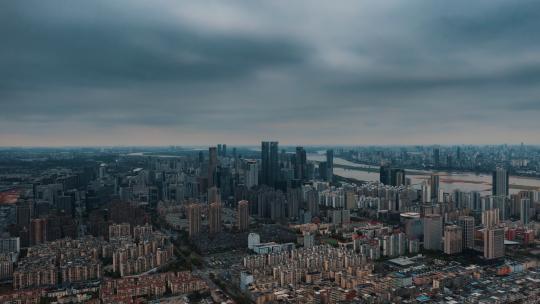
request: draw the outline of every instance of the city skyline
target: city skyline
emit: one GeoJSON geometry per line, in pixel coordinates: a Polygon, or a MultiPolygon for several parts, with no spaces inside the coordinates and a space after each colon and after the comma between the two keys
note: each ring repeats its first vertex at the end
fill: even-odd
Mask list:
{"type": "Polygon", "coordinates": [[[180,147],[85,149],[0,149],[0,287],[0,302],[22,301],[36,304],[44,301],[104,303],[122,302],[213,303],[418,303],[425,302],[486,303],[495,299],[502,303],[526,302],[537,298],[540,292],[540,262],[538,258],[540,227],[540,146],[451,146],[312,148],[279,146],[277,141],[261,141],[259,149],[239,148],[221,142],[204,149],[184,149],[180,147]]]}
{"type": "Polygon", "coordinates": [[[434,3],[417,1],[376,3],[370,2],[343,2],[338,5],[325,2],[259,2],[203,3],[160,1],[151,4],[144,1],[101,1],[70,3],[10,2],[0,4],[0,24],[5,37],[0,47],[0,106],[0,146],[113,146],[208,145],[214,142],[227,142],[239,145],[255,144],[262,139],[277,140],[284,144],[319,145],[484,144],[540,144],[537,134],[538,124],[539,43],[533,37],[539,25],[539,4],[533,1],[515,2],[506,1],[434,3]]]}
{"type": "Polygon", "coordinates": [[[540,303],[540,38],[540,1],[482,0],[478,1],[372,0],[297,0],[228,1],[146,0],[21,0],[0,2],[0,303],[142,303],[215,304],[476,303],[540,303]]]}

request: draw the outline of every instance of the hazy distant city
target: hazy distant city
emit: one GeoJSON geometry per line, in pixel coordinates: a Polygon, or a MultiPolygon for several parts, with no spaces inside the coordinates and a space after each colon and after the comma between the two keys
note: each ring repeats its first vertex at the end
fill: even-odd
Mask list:
{"type": "Polygon", "coordinates": [[[540,304],[540,38],[540,0],[451,1],[387,0],[298,1],[70,0],[21,0],[0,2],[0,304],[80,303],[105,304],[212,303],[370,304],[419,303],[540,304]]]}

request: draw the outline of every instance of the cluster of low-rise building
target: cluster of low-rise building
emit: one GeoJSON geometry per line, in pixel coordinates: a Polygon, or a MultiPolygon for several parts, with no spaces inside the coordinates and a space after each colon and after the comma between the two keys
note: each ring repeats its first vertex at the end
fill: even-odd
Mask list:
{"type": "Polygon", "coordinates": [[[503,262],[495,265],[463,265],[459,263],[435,259],[420,255],[409,257],[400,257],[385,261],[376,261],[385,271],[374,270],[375,262],[352,250],[323,245],[310,248],[263,255],[251,255],[244,258],[243,263],[244,270],[240,275],[240,287],[256,303],[280,302],[287,303],[432,303],[533,303],[540,293],[540,269],[537,259],[507,259],[503,262]]]}
{"type": "Polygon", "coordinates": [[[204,292],[209,290],[207,283],[204,280],[188,271],[181,272],[169,272],[122,278],[108,278],[93,282],[79,283],[54,287],[40,287],[9,291],[0,294],[0,303],[40,303],[45,299],[57,303],[140,303],[141,299],[156,298],[181,295],[186,295],[195,292],[204,292]]]}
{"type": "Polygon", "coordinates": [[[307,248],[296,249],[281,252],[246,256],[243,261],[245,271],[241,275],[241,289],[247,290],[255,302],[274,300],[275,290],[291,287],[295,288],[302,288],[306,285],[321,284],[336,288],[352,288],[358,284],[359,279],[372,272],[373,264],[365,256],[347,248],[338,248],[327,245],[320,245],[307,248]]]}
{"type": "Polygon", "coordinates": [[[100,254],[104,241],[91,237],[85,237],[78,239],[62,239],[47,243],[41,244],[28,248],[27,256],[19,262],[13,274],[13,289],[19,289],[46,286],[53,286],[60,284],[93,280],[102,278],[102,264],[99,260],[100,254]]]}
{"type": "Polygon", "coordinates": [[[193,275],[188,271],[175,273],[171,272],[149,275],[115,279],[106,279],[102,284],[99,295],[101,300],[105,303],[130,303],[135,298],[146,296],[147,297],[159,297],[164,296],[168,292],[172,295],[191,293],[191,292],[208,290],[208,286],[205,281],[198,277],[193,275]]]}
{"type": "Polygon", "coordinates": [[[131,234],[130,224],[119,224],[109,226],[109,241],[103,248],[103,257],[112,257],[112,267],[113,271],[122,277],[129,275],[137,274],[164,265],[174,257],[173,252],[173,245],[164,234],[153,230],[151,225],[138,226],[134,227],[131,234]]]}
{"type": "Polygon", "coordinates": [[[112,270],[122,276],[137,274],[164,265],[173,258],[173,246],[164,234],[153,231],[151,225],[135,226],[132,233],[129,224],[110,225],[109,241],[89,236],[74,239],[66,238],[36,245],[28,248],[26,257],[18,262],[13,272],[13,262],[6,258],[0,260],[0,274],[5,278],[13,277],[13,289],[21,289],[75,283],[102,279],[103,274],[103,258],[112,258],[112,270]]]}

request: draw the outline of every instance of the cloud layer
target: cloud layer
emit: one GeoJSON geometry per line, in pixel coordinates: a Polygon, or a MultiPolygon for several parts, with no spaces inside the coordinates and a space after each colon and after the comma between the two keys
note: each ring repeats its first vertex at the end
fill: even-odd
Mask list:
{"type": "Polygon", "coordinates": [[[362,1],[185,1],[4,1],[0,6],[0,145],[119,145],[210,144],[214,143],[255,144],[263,139],[275,139],[288,144],[372,144],[525,143],[540,144],[540,41],[537,31],[540,26],[540,3],[536,1],[362,1]]]}

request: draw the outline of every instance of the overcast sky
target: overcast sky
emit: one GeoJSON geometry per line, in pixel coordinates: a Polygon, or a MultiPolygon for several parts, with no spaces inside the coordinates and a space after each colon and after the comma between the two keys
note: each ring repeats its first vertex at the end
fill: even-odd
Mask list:
{"type": "Polygon", "coordinates": [[[521,143],[540,144],[540,1],[432,1],[326,1],[161,1],[157,0],[95,1],[21,1],[0,1],[0,146],[92,145],[253,144],[270,139],[286,144],[450,144],[521,143]]]}

